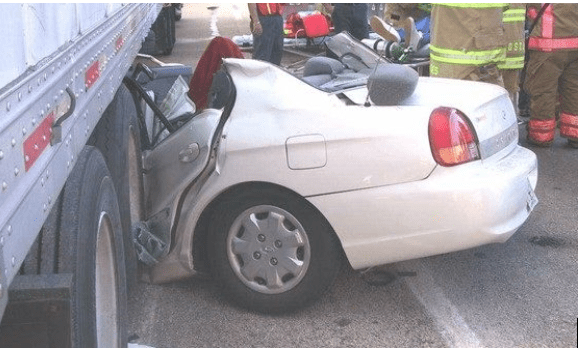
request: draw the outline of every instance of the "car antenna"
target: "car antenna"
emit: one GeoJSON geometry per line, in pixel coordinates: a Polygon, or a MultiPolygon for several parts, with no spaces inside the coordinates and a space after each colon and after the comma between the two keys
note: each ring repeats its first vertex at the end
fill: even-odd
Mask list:
{"type": "MultiPolygon", "coordinates": [[[[365,100],[364,106],[367,107],[371,106],[370,97],[370,87],[368,83],[367,89],[368,87],[368,92],[366,98],[366,102],[365,100]]],[[[369,76],[374,75],[380,62],[380,57],[379,57],[377,58],[376,59],[376,63],[375,67],[373,71],[369,76]]],[[[369,80],[369,77],[368,78],[369,80]]]]}

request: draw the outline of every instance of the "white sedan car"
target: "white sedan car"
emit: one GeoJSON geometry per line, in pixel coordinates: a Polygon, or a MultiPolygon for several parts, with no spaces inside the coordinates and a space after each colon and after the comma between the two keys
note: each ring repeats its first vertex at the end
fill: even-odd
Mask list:
{"type": "Polygon", "coordinates": [[[506,241],[522,225],[536,205],[537,161],[534,153],[518,145],[518,126],[514,109],[505,89],[484,83],[414,76],[412,69],[388,63],[359,42],[347,36],[336,36],[335,50],[341,61],[318,58],[305,65],[303,76],[295,76],[284,69],[259,60],[225,59],[222,71],[215,75],[210,106],[157,146],[144,163],[155,163],[155,168],[147,168],[148,180],[159,193],[150,200],[149,210],[171,216],[170,249],[150,271],[152,281],[171,281],[198,271],[210,272],[222,285],[228,297],[244,307],[263,312],[280,312],[298,308],[321,296],[333,283],[344,257],[355,270],[506,241]],[[178,161],[167,155],[182,147],[178,161]]]}

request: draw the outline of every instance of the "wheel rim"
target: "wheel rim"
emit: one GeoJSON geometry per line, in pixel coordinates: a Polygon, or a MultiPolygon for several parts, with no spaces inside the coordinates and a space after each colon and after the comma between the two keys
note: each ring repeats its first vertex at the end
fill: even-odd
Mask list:
{"type": "Polygon", "coordinates": [[[117,270],[115,264],[115,257],[113,228],[109,217],[106,212],[102,212],[99,221],[96,250],[96,272],[95,287],[97,347],[117,347],[119,334],[117,325],[118,321],[117,300],[118,296],[117,289],[117,270]]]}
{"type": "Polygon", "coordinates": [[[247,209],[235,219],[228,233],[227,242],[227,255],[232,268],[239,279],[252,290],[267,294],[276,294],[285,292],[295,287],[304,277],[310,264],[311,254],[311,247],[305,230],[299,221],[286,210],[271,205],[261,205],[247,209]]]}

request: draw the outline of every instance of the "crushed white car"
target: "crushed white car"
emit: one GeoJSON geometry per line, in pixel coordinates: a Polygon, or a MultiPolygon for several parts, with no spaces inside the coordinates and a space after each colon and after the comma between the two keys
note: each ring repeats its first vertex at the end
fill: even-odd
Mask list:
{"type": "Polygon", "coordinates": [[[344,34],[338,34],[333,45],[341,62],[315,58],[301,77],[263,61],[225,58],[223,68],[215,77],[208,107],[158,145],[148,156],[156,168],[147,168],[148,179],[160,193],[149,202],[151,212],[169,212],[171,224],[170,248],[151,269],[151,279],[160,283],[199,271],[209,272],[222,284],[227,296],[242,306],[262,312],[281,312],[296,309],[320,297],[334,281],[344,256],[354,270],[506,241],[526,220],[536,204],[537,160],[533,152],[518,145],[518,124],[512,104],[505,89],[484,83],[414,76],[410,68],[390,64],[362,44],[344,34]],[[180,148],[180,161],[175,162],[169,154],[180,148]],[[188,182],[170,180],[182,177],[185,172],[188,182]]]}

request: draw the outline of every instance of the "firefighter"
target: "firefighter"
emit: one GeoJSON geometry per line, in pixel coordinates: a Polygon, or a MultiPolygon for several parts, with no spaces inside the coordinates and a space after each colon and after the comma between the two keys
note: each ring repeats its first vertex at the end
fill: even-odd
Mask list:
{"type": "Polygon", "coordinates": [[[446,4],[433,4],[431,15],[430,72],[430,76],[489,82],[504,87],[502,76],[497,66],[505,61],[506,49],[504,30],[502,22],[504,4],[494,3],[470,3],[466,4],[458,3],[450,3],[446,4]]]}
{"type": "MultiPolygon", "coordinates": [[[[578,4],[564,3],[546,4],[545,9],[531,33],[528,43],[529,56],[524,87],[531,96],[530,105],[530,120],[528,124],[528,142],[535,145],[547,147],[553,143],[555,137],[556,119],[556,105],[559,94],[560,100],[560,136],[567,138],[570,146],[578,149],[578,4]]],[[[541,5],[528,5],[527,14],[530,20],[535,20],[540,10],[541,5]]]]}
{"type": "Polygon", "coordinates": [[[338,3],[334,4],[324,3],[323,5],[326,11],[331,14],[331,16],[334,26],[334,31],[336,34],[346,30],[348,32],[354,37],[359,40],[369,38],[369,34],[368,7],[367,3],[338,3]]]}
{"type": "Polygon", "coordinates": [[[498,67],[501,71],[502,77],[504,82],[504,86],[508,92],[518,115],[518,105],[519,79],[520,71],[524,68],[525,46],[525,37],[524,30],[526,15],[526,5],[519,3],[511,3],[509,7],[503,14],[503,23],[505,31],[505,36],[507,44],[506,49],[506,56],[505,61],[499,64],[498,67]]]}

